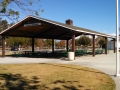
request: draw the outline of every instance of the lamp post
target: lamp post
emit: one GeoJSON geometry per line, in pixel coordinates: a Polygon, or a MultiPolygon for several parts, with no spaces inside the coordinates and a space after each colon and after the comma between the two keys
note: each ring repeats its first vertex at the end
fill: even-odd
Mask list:
{"type": "Polygon", "coordinates": [[[118,18],[119,20],[118,16],[119,18],[118,7],[118,0],[116,0],[116,37],[117,41],[116,46],[116,76],[120,76],[119,71],[120,70],[119,63],[120,65],[119,60],[119,44],[118,46],[119,40],[119,22],[118,18]]]}

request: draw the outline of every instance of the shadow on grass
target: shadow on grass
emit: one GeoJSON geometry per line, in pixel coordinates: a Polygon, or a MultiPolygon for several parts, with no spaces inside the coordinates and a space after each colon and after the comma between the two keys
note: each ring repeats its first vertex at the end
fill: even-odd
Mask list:
{"type": "MultiPolygon", "coordinates": [[[[57,80],[53,82],[52,82],[48,85],[43,84],[40,82],[38,77],[34,76],[29,79],[26,78],[28,77],[24,77],[20,74],[0,74],[0,90],[80,90],[81,88],[85,88],[85,87],[81,85],[75,85],[77,86],[72,85],[74,84],[79,81],[69,81],[61,80],[57,80]],[[59,88],[57,85],[58,83],[60,86],[59,88]],[[53,85],[53,87],[50,86],[53,85]]],[[[86,90],[91,90],[89,89],[83,89],[86,90]]]]}
{"type": "Polygon", "coordinates": [[[1,89],[14,90],[24,90],[35,89],[39,89],[37,88],[41,85],[39,85],[40,81],[38,81],[39,79],[35,76],[31,77],[31,79],[26,79],[28,78],[24,77],[20,74],[0,74],[0,87],[1,89]]]}
{"type": "Polygon", "coordinates": [[[80,90],[82,89],[87,90],[91,90],[89,89],[85,89],[85,87],[81,85],[77,85],[75,86],[73,85],[79,81],[71,81],[59,80],[54,81],[56,82],[52,82],[57,85],[57,84],[62,85],[62,88],[59,87],[55,87],[54,89],[51,90],[80,90]]]}

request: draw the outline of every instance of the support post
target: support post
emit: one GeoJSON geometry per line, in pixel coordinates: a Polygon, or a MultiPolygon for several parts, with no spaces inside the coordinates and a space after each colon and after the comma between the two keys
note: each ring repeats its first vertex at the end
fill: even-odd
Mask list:
{"type": "Polygon", "coordinates": [[[95,35],[93,35],[93,58],[95,55],[95,35]]]}
{"type": "Polygon", "coordinates": [[[32,52],[34,52],[34,38],[32,38],[32,52]]]}
{"type": "Polygon", "coordinates": [[[69,50],[68,45],[69,40],[66,40],[66,48],[67,52],[69,51],[68,48],[69,50]]]}
{"type": "Polygon", "coordinates": [[[52,39],[52,53],[54,53],[54,39],[52,39]]]}
{"type": "Polygon", "coordinates": [[[74,61],[75,59],[75,34],[73,34],[72,39],[72,52],[74,52],[74,61]]]}
{"type": "Polygon", "coordinates": [[[5,55],[5,36],[2,36],[2,56],[4,59],[5,55]]]}
{"type": "Polygon", "coordinates": [[[107,56],[107,50],[108,48],[107,45],[108,47],[107,42],[107,37],[105,37],[105,53],[107,56]]]}
{"type": "Polygon", "coordinates": [[[113,39],[114,45],[114,54],[115,52],[115,48],[116,50],[115,45],[115,39],[113,39]]]}

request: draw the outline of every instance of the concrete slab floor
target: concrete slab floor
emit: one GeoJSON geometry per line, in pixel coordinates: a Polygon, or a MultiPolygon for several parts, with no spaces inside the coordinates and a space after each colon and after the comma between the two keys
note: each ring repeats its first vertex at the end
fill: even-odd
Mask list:
{"type": "Polygon", "coordinates": [[[120,90],[120,75],[119,77],[115,77],[116,71],[116,53],[113,53],[113,51],[109,52],[107,55],[103,54],[97,55],[94,57],[91,55],[76,57],[76,60],[72,61],[68,61],[67,59],[63,58],[59,59],[49,58],[31,58],[27,59],[29,58],[19,57],[21,58],[13,57],[15,58],[11,57],[6,57],[4,58],[0,57],[0,64],[16,64],[31,63],[54,63],[67,64],[71,64],[84,66],[96,69],[101,71],[107,74],[112,77],[113,81],[114,80],[116,84],[116,90],[120,90]]]}

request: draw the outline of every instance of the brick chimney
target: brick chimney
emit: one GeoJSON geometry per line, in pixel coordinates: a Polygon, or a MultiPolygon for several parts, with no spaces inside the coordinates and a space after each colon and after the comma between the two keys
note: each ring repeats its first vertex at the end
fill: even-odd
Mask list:
{"type": "Polygon", "coordinates": [[[67,21],[66,19],[66,24],[69,25],[73,25],[73,21],[69,19],[67,21]]]}

